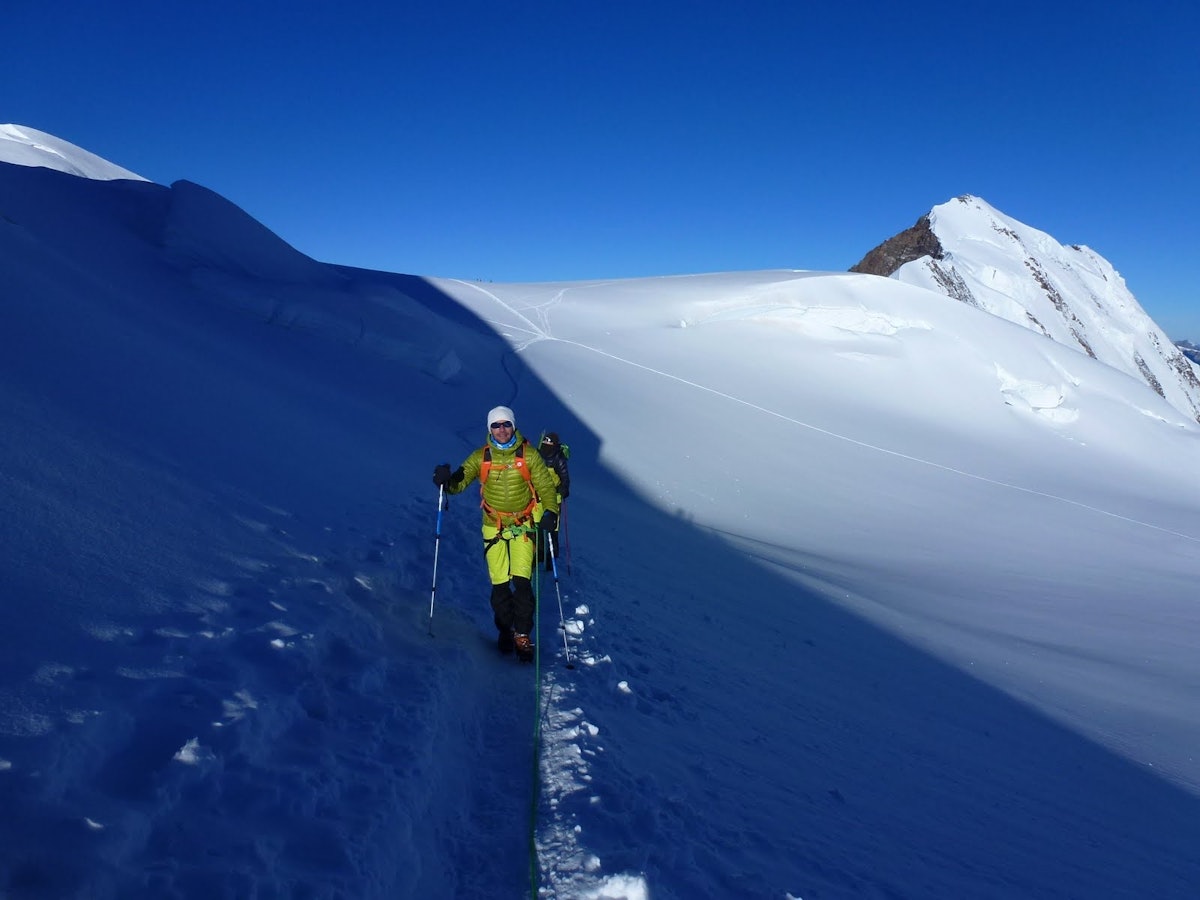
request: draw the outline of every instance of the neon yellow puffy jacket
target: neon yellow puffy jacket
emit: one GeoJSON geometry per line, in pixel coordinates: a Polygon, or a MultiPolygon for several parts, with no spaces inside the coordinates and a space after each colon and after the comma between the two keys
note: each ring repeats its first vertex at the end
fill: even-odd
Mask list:
{"type": "MultiPolygon", "coordinates": [[[[499,513],[517,516],[529,506],[533,498],[529,485],[517,466],[517,449],[524,446],[522,457],[529,473],[532,486],[545,509],[557,514],[559,510],[555,480],[538,453],[536,448],[527,444],[518,429],[514,434],[515,442],[511,449],[500,449],[488,438],[491,459],[489,475],[482,489],[482,498],[486,506],[499,513]]],[[[479,447],[462,464],[463,479],[446,487],[449,494],[461,493],[480,476],[483,465],[485,447],[479,447]]],[[[483,514],[483,523],[494,522],[494,517],[489,515],[485,507],[483,514]]]]}

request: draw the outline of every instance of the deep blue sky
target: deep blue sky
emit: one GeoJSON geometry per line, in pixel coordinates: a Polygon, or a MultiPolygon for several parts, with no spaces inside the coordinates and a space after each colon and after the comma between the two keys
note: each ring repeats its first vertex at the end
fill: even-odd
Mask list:
{"type": "Polygon", "coordinates": [[[1085,243],[1112,261],[1145,308],[1172,337],[1200,339],[1200,291],[1196,277],[1200,198],[1200,13],[1190,0],[1139,3],[947,3],[649,2],[534,0],[441,3],[218,0],[196,3],[8,0],[0,65],[0,120],[46,130],[161,184],[187,178],[224,194],[303,251],[321,260],[399,272],[504,281],[576,279],[785,267],[842,270],[939,203],[968,192],[1065,243],[1085,243]]]}

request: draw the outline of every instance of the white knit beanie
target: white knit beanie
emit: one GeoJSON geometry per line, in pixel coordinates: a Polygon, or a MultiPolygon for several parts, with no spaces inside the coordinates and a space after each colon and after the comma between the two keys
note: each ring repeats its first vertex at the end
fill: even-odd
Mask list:
{"type": "Polygon", "coordinates": [[[492,409],[488,414],[486,426],[489,431],[492,423],[506,421],[512,422],[515,430],[516,422],[514,414],[510,408],[503,406],[499,406],[492,409]]]}

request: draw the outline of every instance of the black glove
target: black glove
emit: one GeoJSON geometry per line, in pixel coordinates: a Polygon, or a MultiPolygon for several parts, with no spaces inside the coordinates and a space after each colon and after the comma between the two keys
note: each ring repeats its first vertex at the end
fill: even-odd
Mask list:
{"type": "Polygon", "coordinates": [[[433,475],[433,483],[440,487],[449,484],[451,480],[451,470],[449,464],[444,463],[435,467],[433,475]]]}
{"type": "Polygon", "coordinates": [[[556,531],[558,522],[558,518],[556,513],[551,511],[545,511],[539,522],[539,527],[542,531],[550,533],[556,531]]]}
{"type": "Polygon", "coordinates": [[[558,492],[562,500],[568,499],[569,495],[569,486],[564,484],[565,485],[560,485],[558,492]]]}

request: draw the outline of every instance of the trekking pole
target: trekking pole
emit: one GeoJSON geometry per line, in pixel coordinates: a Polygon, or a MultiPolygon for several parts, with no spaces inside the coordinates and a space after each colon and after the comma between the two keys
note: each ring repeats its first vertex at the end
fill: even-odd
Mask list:
{"type": "Polygon", "coordinates": [[[566,572],[569,576],[571,573],[571,560],[569,534],[569,529],[566,514],[566,507],[565,502],[561,505],[562,521],[562,527],[565,537],[566,572]]]}
{"type": "Polygon", "coordinates": [[[551,561],[560,614],[560,627],[563,637],[566,666],[569,670],[574,668],[567,638],[567,632],[563,608],[561,590],[559,583],[553,534],[546,531],[548,548],[547,552],[551,561]]]}
{"type": "Polygon", "coordinates": [[[433,571],[428,628],[429,635],[433,637],[433,619],[436,590],[436,582],[438,558],[440,546],[441,527],[445,496],[444,485],[439,485],[438,506],[436,525],[433,571]]]}

